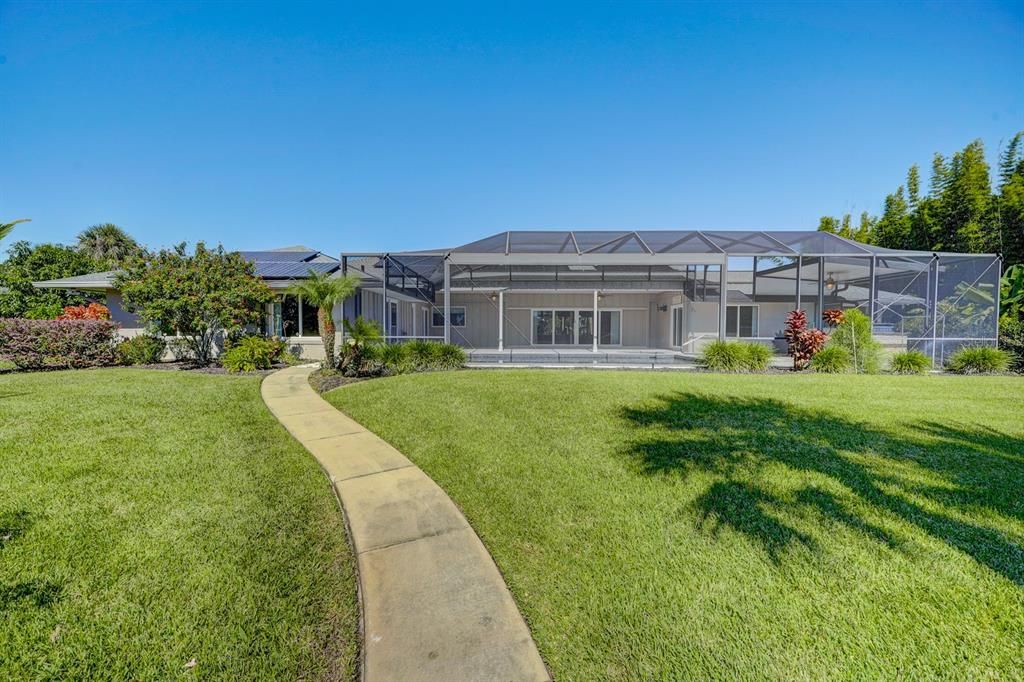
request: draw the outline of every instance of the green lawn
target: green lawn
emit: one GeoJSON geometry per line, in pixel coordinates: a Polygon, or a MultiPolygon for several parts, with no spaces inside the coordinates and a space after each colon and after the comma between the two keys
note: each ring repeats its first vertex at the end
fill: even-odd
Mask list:
{"type": "Polygon", "coordinates": [[[1016,678],[1024,668],[1024,380],[1017,378],[763,375],[735,376],[709,374],[536,370],[418,374],[349,385],[326,395],[330,400],[408,454],[452,495],[490,548],[532,628],[542,653],[558,680],[734,678],[1016,678]]]}
{"type": "Polygon", "coordinates": [[[352,679],[356,665],[358,616],[353,563],[337,503],[319,466],[278,424],[259,398],[259,380],[178,372],[110,369],[0,376],[0,679],[352,679]]]}

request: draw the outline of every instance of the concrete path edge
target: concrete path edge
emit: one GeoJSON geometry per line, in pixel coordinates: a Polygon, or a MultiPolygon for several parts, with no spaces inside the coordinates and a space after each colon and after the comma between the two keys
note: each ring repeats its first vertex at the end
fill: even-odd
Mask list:
{"type": "Polygon", "coordinates": [[[262,399],[285,428],[319,461],[340,500],[357,563],[362,624],[362,679],[366,682],[448,682],[486,680],[551,680],[527,625],[489,552],[453,501],[438,485],[394,448],[322,399],[307,382],[315,366],[286,368],[266,377],[261,385],[262,399]]]}

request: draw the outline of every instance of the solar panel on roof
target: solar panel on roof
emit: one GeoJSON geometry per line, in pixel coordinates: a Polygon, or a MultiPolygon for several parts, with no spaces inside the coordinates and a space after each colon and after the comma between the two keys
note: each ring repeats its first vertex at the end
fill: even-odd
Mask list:
{"type": "Polygon", "coordinates": [[[302,262],[315,257],[319,253],[316,251],[239,251],[240,255],[247,260],[258,262],[279,262],[284,263],[293,262],[302,262]]]}
{"type": "Polygon", "coordinates": [[[299,263],[291,262],[255,262],[256,275],[262,278],[269,279],[302,278],[308,276],[311,271],[321,274],[334,272],[341,267],[338,263],[303,262],[299,263]]]}

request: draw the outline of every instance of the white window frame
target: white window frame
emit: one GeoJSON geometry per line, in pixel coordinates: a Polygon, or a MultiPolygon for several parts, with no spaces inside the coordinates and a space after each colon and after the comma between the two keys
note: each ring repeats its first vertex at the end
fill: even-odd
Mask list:
{"type": "MultiPolygon", "coordinates": [[[[432,308],[431,319],[431,327],[436,328],[442,328],[444,325],[444,311],[443,306],[440,306],[432,308]],[[436,324],[437,318],[433,317],[439,314],[441,322],[440,324],[436,324]]],[[[462,325],[451,324],[451,328],[465,328],[468,321],[468,314],[466,306],[450,306],[450,312],[454,318],[455,311],[460,310],[462,311],[463,323],[462,325]]]]}
{"type": "MultiPolygon", "coordinates": [[[[545,307],[541,308],[530,308],[530,338],[531,346],[544,347],[572,347],[579,346],[588,347],[592,344],[579,344],[579,313],[584,312],[594,313],[594,308],[545,307]],[[554,344],[554,334],[552,334],[552,343],[537,343],[536,338],[536,330],[534,322],[534,313],[539,312],[552,312],[552,322],[555,312],[573,312],[573,341],[569,344],[554,344]]],[[[593,323],[594,334],[598,337],[599,345],[607,347],[622,347],[623,308],[599,308],[597,318],[593,323]],[[619,344],[600,343],[600,315],[604,312],[618,312],[619,344]]]]}
{"type": "Polygon", "coordinates": [[[736,331],[735,335],[730,335],[726,325],[726,337],[738,339],[756,339],[760,338],[760,317],[759,304],[747,304],[727,304],[727,315],[728,313],[728,308],[736,308],[736,331]],[[748,307],[754,309],[754,316],[753,320],[757,333],[749,337],[744,337],[739,335],[740,325],[739,308],[748,307]]]}
{"type": "Polygon", "coordinates": [[[687,304],[683,303],[679,304],[674,304],[670,306],[670,313],[668,322],[669,330],[670,347],[675,348],[682,348],[686,342],[686,310],[687,304]],[[679,339],[680,343],[675,343],[675,330],[674,326],[676,311],[680,311],[680,330],[679,339]]]}

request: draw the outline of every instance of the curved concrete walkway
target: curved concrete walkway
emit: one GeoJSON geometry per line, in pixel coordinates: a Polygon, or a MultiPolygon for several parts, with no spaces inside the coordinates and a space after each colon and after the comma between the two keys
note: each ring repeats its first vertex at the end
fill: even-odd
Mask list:
{"type": "Polygon", "coordinates": [[[443,490],[398,451],[323,400],[307,383],[312,367],[292,367],[266,377],[260,387],[264,401],[289,432],[317,458],[329,476],[343,504],[357,557],[364,622],[363,679],[368,682],[550,680],[527,626],[490,555],[464,517],[443,490]]]}

